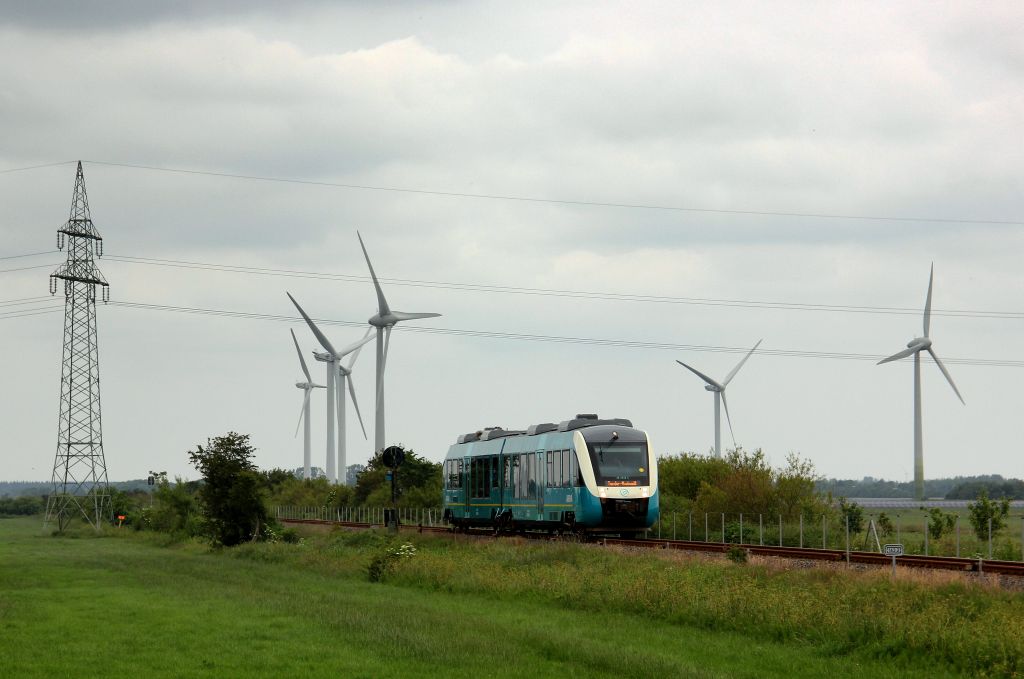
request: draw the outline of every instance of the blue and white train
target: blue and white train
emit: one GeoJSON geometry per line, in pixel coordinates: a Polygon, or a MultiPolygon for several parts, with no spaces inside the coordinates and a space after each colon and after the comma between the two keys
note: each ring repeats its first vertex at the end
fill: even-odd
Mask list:
{"type": "Polygon", "coordinates": [[[525,431],[490,428],[460,436],[450,448],[444,462],[444,515],[447,522],[459,528],[488,527],[500,530],[536,530],[634,534],[649,528],[658,519],[659,508],[657,465],[647,432],[634,428],[628,419],[601,419],[591,414],[581,414],[568,421],[532,425],[525,431]]]}

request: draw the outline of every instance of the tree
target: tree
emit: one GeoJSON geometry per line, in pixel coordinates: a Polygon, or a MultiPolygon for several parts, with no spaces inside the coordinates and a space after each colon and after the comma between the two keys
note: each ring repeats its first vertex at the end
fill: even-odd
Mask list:
{"type": "MultiPolygon", "coordinates": [[[[442,491],[442,465],[425,459],[411,450],[406,450],[404,461],[398,470],[397,491],[399,507],[423,508],[429,507],[436,508],[440,507],[442,491]]],[[[354,500],[359,505],[387,506],[391,504],[390,483],[386,479],[387,467],[383,464],[380,451],[368,463],[365,469],[359,474],[355,488],[354,500]]]]}
{"type": "Polygon", "coordinates": [[[976,502],[967,504],[969,521],[976,536],[983,541],[989,537],[989,525],[991,520],[991,535],[995,535],[1005,526],[1010,507],[1010,500],[1006,498],[999,500],[989,500],[987,489],[982,489],[976,502]]]}
{"type": "Polygon", "coordinates": [[[209,536],[216,544],[231,546],[247,540],[259,539],[262,527],[268,522],[268,514],[261,495],[261,489],[266,480],[259,472],[252,460],[255,450],[249,443],[249,436],[228,431],[224,436],[209,439],[207,447],[197,446],[197,450],[188,452],[191,464],[203,475],[203,483],[199,491],[209,536]]]}
{"type": "Polygon", "coordinates": [[[929,509],[927,513],[928,521],[928,532],[930,537],[937,540],[954,529],[957,520],[957,516],[951,513],[945,513],[939,508],[935,507],[929,509]]]}
{"type": "Polygon", "coordinates": [[[848,502],[844,496],[839,499],[840,513],[845,523],[847,520],[850,533],[860,533],[863,527],[864,510],[857,502],[848,502]]]}

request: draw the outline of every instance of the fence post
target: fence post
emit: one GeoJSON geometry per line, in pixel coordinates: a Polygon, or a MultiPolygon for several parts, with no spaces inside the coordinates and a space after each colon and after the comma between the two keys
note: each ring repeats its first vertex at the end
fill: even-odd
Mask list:
{"type": "Polygon", "coordinates": [[[929,528],[927,516],[924,521],[924,555],[929,557],[929,528]]]}
{"type": "Polygon", "coordinates": [[[901,518],[900,514],[896,514],[897,522],[897,543],[902,543],[901,536],[901,518]]]}
{"type": "Polygon", "coordinates": [[[743,515],[740,511],[739,518],[739,543],[743,545],[743,515]]]}
{"type": "Polygon", "coordinates": [[[826,516],[827,515],[823,514],[822,519],[822,537],[823,543],[822,550],[827,549],[827,533],[826,516]]]}
{"type": "Polygon", "coordinates": [[[960,556],[960,532],[959,521],[960,517],[958,513],[955,526],[956,538],[956,557],[959,558],[960,556]]]}
{"type": "Polygon", "coordinates": [[[848,566],[850,563],[850,535],[849,514],[846,514],[845,519],[845,531],[846,553],[846,560],[848,566]]]}
{"type": "Polygon", "coordinates": [[[672,516],[673,536],[673,540],[676,540],[676,513],[674,510],[672,516]]]}
{"type": "Polygon", "coordinates": [[[779,516],[779,546],[782,547],[783,545],[783,534],[782,517],[781,513],[779,516]]]}
{"type": "Polygon", "coordinates": [[[803,516],[801,512],[799,519],[799,547],[803,549],[803,516]]]}
{"type": "Polygon", "coordinates": [[[762,547],[764,545],[763,532],[763,515],[759,513],[759,542],[762,547]]]}
{"type": "Polygon", "coordinates": [[[705,528],[704,541],[709,543],[709,531],[708,514],[709,513],[705,512],[705,528]]]}
{"type": "Polygon", "coordinates": [[[992,520],[991,516],[988,520],[988,557],[991,561],[992,557],[992,520]]]}
{"type": "Polygon", "coordinates": [[[721,513],[721,522],[722,538],[722,542],[724,545],[725,541],[725,512],[721,513]]]}
{"type": "Polygon", "coordinates": [[[692,541],[692,512],[689,512],[688,523],[688,536],[689,541],[692,541]]]}

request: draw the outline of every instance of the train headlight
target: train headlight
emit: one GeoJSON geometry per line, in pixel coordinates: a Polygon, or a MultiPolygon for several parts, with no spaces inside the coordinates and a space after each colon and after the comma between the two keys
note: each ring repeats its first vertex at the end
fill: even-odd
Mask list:
{"type": "Polygon", "coordinates": [[[607,497],[607,491],[606,489],[602,487],[603,488],[599,488],[599,496],[603,498],[607,497]]]}
{"type": "Polygon", "coordinates": [[[647,497],[649,492],[648,488],[644,487],[645,488],[641,488],[641,493],[643,497],[647,497]]]}

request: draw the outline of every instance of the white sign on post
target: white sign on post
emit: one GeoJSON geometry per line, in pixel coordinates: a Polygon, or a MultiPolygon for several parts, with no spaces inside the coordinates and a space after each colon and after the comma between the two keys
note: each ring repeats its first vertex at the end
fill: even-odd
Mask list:
{"type": "Polygon", "coordinates": [[[890,556],[892,560],[892,575],[894,579],[896,575],[896,558],[903,555],[904,551],[904,548],[902,544],[885,544],[883,550],[885,555],[890,556]]]}
{"type": "Polygon", "coordinates": [[[904,553],[904,548],[902,544],[885,544],[883,551],[885,555],[893,557],[902,556],[904,553]]]}

